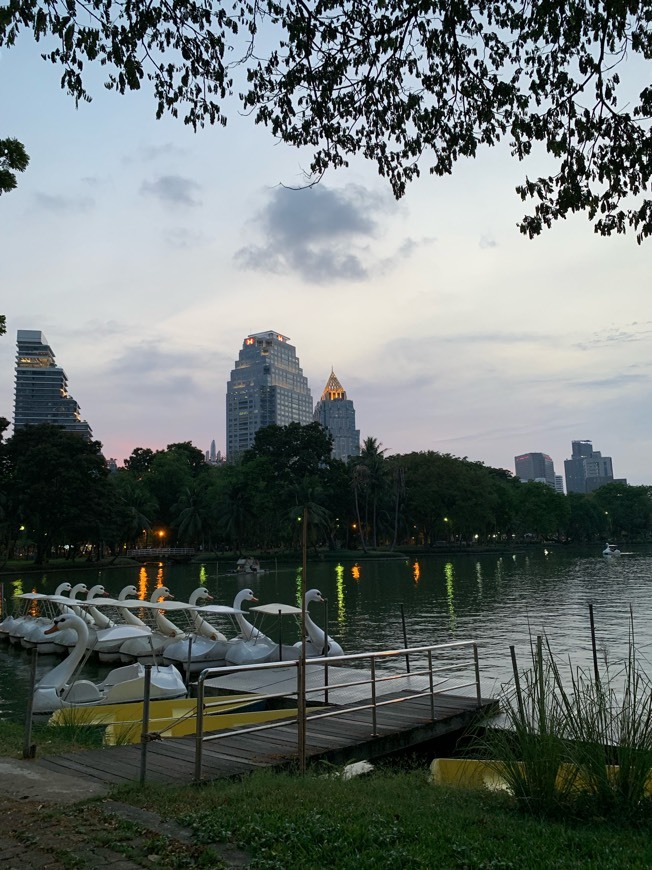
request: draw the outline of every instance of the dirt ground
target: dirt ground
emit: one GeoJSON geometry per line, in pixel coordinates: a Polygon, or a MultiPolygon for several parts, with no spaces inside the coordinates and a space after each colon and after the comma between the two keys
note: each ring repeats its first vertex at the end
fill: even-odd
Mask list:
{"type": "Polygon", "coordinates": [[[132,870],[136,868],[172,868],[203,867],[216,869],[245,867],[249,861],[246,854],[219,844],[211,846],[194,845],[192,832],[155,814],[107,799],[80,804],[65,805],[14,798],[6,795],[0,796],[0,866],[5,870],[68,870],[72,868],[110,868],[114,870],[132,870]]]}

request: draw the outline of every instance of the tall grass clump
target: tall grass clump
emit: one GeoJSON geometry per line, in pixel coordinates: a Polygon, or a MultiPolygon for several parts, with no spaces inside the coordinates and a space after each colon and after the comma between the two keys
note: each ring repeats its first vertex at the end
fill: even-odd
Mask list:
{"type": "Polygon", "coordinates": [[[493,765],[521,806],[530,811],[546,815],[587,812],[608,815],[615,813],[633,819],[652,817],[652,682],[640,665],[634,640],[633,623],[631,619],[627,659],[615,667],[606,659],[600,673],[594,648],[594,670],[590,671],[568,663],[568,668],[561,669],[552,652],[548,639],[539,637],[531,653],[531,667],[521,673],[517,670],[513,649],[514,687],[503,698],[504,727],[489,729],[481,743],[493,765]]]}

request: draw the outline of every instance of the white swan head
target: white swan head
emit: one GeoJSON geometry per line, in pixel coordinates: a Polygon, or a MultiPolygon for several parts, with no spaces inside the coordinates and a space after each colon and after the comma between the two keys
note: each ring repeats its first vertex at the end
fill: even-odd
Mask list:
{"type": "Polygon", "coordinates": [[[325,603],[326,600],[318,589],[310,589],[305,594],[305,599],[306,607],[310,602],[317,601],[323,603],[325,603]]]}
{"type": "Polygon", "coordinates": [[[153,603],[157,603],[160,598],[167,599],[174,599],[174,596],[171,592],[167,586],[163,586],[155,589],[152,593],[150,600],[153,603]]]}
{"type": "Polygon", "coordinates": [[[87,600],[91,600],[97,597],[103,596],[108,597],[108,593],[103,585],[97,585],[94,586],[88,591],[87,596],[87,600]]]}
{"type": "Polygon", "coordinates": [[[189,599],[189,603],[194,604],[200,599],[213,600],[213,597],[205,587],[199,587],[193,591],[189,599]]]}
{"type": "Polygon", "coordinates": [[[75,631],[79,634],[88,633],[87,627],[83,619],[73,613],[66,613],[54,618],[52,626],[44,631],[45,636],[67,629],[71,629],[75,631]]]}
{"type": "Polygon", "coordinates": [[[251,589],[247,588],[241,590],[236,596],[233,605],[234,609],[239,609],[242,602],[246,601],[250,601],[257,602],[258,600],[251,589]]]}
{"type": "Polygon", "coordinates": [[[120,592],[118,598],[120,600],[125,600],[129,596],[137,596],[138,592],[137,588],[133,585],[128,585],[123,588],[120,592]]]}
{"type": "Polygon", "coordinates": [[[88,594],[88,586],[84,583],[77,584],[70,590],[69,595],[70,598],[76,598],[77,595],[81,593],[88,594]]]}
{"type": "Polygon", "coordinates": [[[56,589],[54,595],[62,595],[65,593],[69,593],[72,589],[72,585],[68,582],[64,582],[59,585],[56,589]]]}

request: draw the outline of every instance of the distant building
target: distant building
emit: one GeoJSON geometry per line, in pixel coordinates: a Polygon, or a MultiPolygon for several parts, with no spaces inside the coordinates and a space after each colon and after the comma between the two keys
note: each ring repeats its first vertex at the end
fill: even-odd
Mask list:
{"type": "Polygon", "coordinates": [[[564,462],[566,482],[566,489],[568,493],[589,493],[606,484],[614,482],[613,470],[611,457],[603,456],[600,451],[593,451],[592,442],[587,440],[572,441],[572,456],[564,462]]]}
{"type": "Polygon", "coordinates": [[[226,449],[227,461],[233,461],[253,444],[256,432],[261,428],[271,425],[285,426],[292,422],[308,425],[312,422],[313,408],[312,398],[307,379],[303,374],[295,348],[289,342],[289,338],[273,331],[249,335],[245,340],[227,385],[226,408],[226,449]]]}
{"type": "Polygon", "coordinates": [[[66,375],[63,369],[56,365],[54,354],[43,333],[35,330],[18,330],[17,343],[14,430],[30,425],[45,423],[58,425],[69,431],[76,432],[88,440],[92,440],[92,430],[88,423],[82,419],[79,405],[68,392],[66,375]]]}
{"type": "Polygon", "coordinates": [[[213,465],[217,465],[221,464],[225,461],[220,451],[216,450],[216,443],[214,439],[211,442],[210,450],[205,451],[205,460],[207,464],[213,465]]]}
{"type": "Polygon", "coordinates": [[[333,445],[332,454],[333,458],[346,461],[350,456],[358,456],[360,452],[360,432],[355,427],[355,411],[353,403],[347,396],[345,391],[332,370],[321,397],[316,405],[314,413],[314,420],[322,425],[333,436],[333,445]]]}
{"type": "Polygon", "coordinates": [[[538,452],[531,452],[514,457],[516,475],[522,482],[539,482],[544,483],[554,489],[556,488],[554,465],[550,456],[546,454],[538,452]]]}
{"type": "Polygon", "coordinates": [[[562,475],[555,475],[555,489],[559,494],[564,494],[564,481],[562,475]]]}

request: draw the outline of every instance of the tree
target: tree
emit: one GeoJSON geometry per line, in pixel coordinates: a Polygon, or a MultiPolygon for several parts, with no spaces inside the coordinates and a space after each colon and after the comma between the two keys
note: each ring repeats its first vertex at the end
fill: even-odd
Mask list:
{"type": "MultiPolygon", "coordinates": [[[[5,138],[0,140],[0,195],[12,191],[17,185],[15,172],[24,172],[29,164],[29,157],[26,152],[24,147],[16,138],[5,138]]],[[[3,9],[0,13],[0,22],[2,14],[3,9]]],[[[2,325],[4,326],[4,316],[2,325]]],[[[0,334],[4,332],[3,328],[0,334]]]]}
{"type": "Polygon", "coordinates": [[[13,46],[23,30],[46,42],[44,58],[64,68],[61,83],[77,102],[89,98],[84,81],[90,60],[107,69],[107,87],[123,93],[151,82],[158,118],[168,111],[194,127],[228,121],[224,101],[238,91],[240,104],[276,136],[297,147],[312,149],[310,168],[313,179],[359,155],[374,161],[398,198],[423,169],[441,176],[451,173],[457,161],[504,140],[518,161],[544,149],[554,167],[548,176],[525,180],[518,190],[523,200],[534,200],[534,209],[519,225],[530,238],[571,212],[584,211],[599,234],[622,233],[632,226],[639,241],[652,232],[652,201],[646,194],[652,175],[652,87],[635,76],[652,54],[648,4],[642,0],[615,3],[604,0],[552,0],[518,4],[515,0],[465,2],[400,0],[365,3],[355,0],[311,0],[295,3],[278,0],[236,0],[227,7],[217,0],[168,5],[135,0],[125,5],[112,0],[56,4],[51,0],[10,0],[0,13],[0,48],[13,46]]]}
{"type": "Polygon", "coordinates": [[[91,540],[99,544],[102,529],[107,521],[107,507],[110,503],[108,484],[108,470],[98,441],[87,441],[77,434],[49,424],[37,424],[18,429],[7,442],[4,451],[8,481],[9,499],[14,525],[24,524],[27,533],[37,546],[36,561],[40,563],[46,561],[52,548],[57,545],[91,540]]]}

